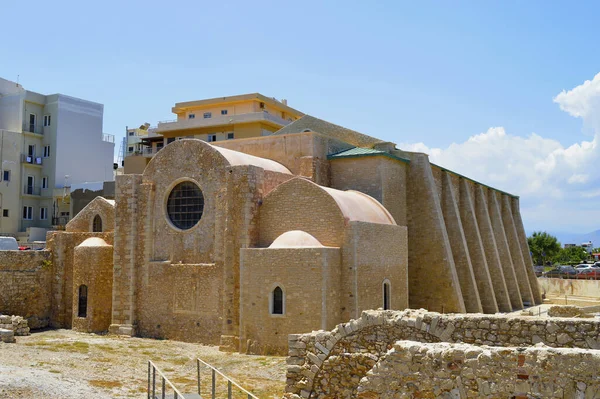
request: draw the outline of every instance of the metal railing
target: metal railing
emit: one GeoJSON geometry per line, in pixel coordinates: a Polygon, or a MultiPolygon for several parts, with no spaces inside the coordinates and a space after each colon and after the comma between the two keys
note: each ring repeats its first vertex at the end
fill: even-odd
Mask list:
{"type": "Polygon", "coordinates": [[[39,134],[43,134],[44,127],[42,125],[38,124],[33,124],[25,122],[24,124],[23,122],[23,131],[39,134]]]}
{"type": "Polygon", "coordinates": [[[115,141],[115,136],[111,134],[103,133],[102,140],[105,142],[114,143],[115,141]]]}
{"type": "Polygon", "coordinates": [[[258,399],[258,397],[254,395],[242,387],[237,383],[211,365],[198,358],[197,359],[197,373],[198,391],[198,395],[201,395],[201,366],[208,367],[211,371],[211,399],[216,399],[216,386],[217,374],[224,378],[227,382],[227,398],[230,399],[232,398],[232,389],[234,386],[240,391],[247,395],[247,399],[258,399]]]}
{"type": "Polygon", "coordinates": [[[24,189],[23,193],[26,195],[31,195],[40,196],[41,194],[41,189],[42,188],[33,186],[27,185],[23,187],[25,188],[24,189]]]}
{"type": "Polygon", "coordinates": [[[66,226],[69,220],[69,216],[59,216],[57,217],[52,217],[52,225],[55,226],[66,226]]]}
{"type": "Polygon", "coordinates": [[[42,165],[43,163],[43,158],[41,157],[37,157],[30,155],[25,154],[21,154],[21,162],[29,164],[38,165],[42,165]]]}
{"type": "Polygon", "coordinates": [[[153,362],[149,360],[148,363],[148,374],[147,399],[155,399],[159,398],[163,399],[167,398],[180,399],[184,399],[184,395],[178,390],[157,367],[153,362]],[[160,380],[160,385],[157,390],[156,380],[157,374],[158,373],[160,380]],[[167,390],[170,388],[173,392],[172,396],[167,396],[167,390]],[[160,396],[156,396],[158,392],[160,396]]]}
{"type": "Polygon", "coordinates": [[[285,127],[292,122],[265,111],[256,112],[233,115],[220,115],[210,118],[178,119],[180,120],[166,121],[162,121],[158,123],[157,129],[158,133],[173,130],[197,128],[219,125],[227,125],[239,123],[261,121],[270,121],[285,127]]]}

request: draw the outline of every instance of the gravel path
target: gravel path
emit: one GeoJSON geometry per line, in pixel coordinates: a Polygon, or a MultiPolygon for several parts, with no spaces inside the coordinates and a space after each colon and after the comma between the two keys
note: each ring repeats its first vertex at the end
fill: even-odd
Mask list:
{"type": "MultiPolygon", "coordinates": [[[[159,367],[180,391],[190,393],[196,390],[196,357],[200,358],[216,367],[261,398],[281,397],[285,386],[285,357],[251,356],[219,352],[217,347],[175,341],[134,338],[78,333],[71,330],[52,330],[35,333],[26,337],[16,337],[17,344],[0,344],[0,398],[145,398],[147,387],[147,363],[150,359],[159,367]]],[[[226,386],[222,381],[218,381],[219,390],[226,392],[226,386]]],[[[203,382],[204,389],[208,389],[209,379],[205,378],[203,382]]]]}
{"type": "Polygon", "coordinates": [[[88,398],[109,399],[110,396],[100,391],[89,386],[87,382],[74,379],[43,370],[37,370],[33,368],[6,366],[0,366],[0,398],[63,398],[67,399],[74,398],[88,398]]]}

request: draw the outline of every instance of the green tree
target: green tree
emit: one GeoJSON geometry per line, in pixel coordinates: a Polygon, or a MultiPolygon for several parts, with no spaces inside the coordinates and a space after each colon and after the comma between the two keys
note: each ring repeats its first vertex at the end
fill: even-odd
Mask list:
{"type": "Polygon", "coordinates": [[[554,258],[554,262],[563,264],[570,263],[580,263],[588,258],[588,254],[583,248],[576,246],[577,247],[562,248],[559,252],[554,258]]]}
{"type": "Polygon", "coordinates": [[[561,250],[561,246],[556,237],[551,235],[546,232],[535,232],[527,239],[533,260],[536,265],[544,265],[546,261],[554,258],[561,250]]]}

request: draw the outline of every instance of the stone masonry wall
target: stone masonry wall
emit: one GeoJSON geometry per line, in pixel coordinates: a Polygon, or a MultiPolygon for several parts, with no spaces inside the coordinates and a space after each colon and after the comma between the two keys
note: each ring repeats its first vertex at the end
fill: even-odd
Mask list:
{"type": "Polygon", "coordinates": [[[531,317],[510,317],[499,315],[467,314],[442,314],[421,310],[387,311],[363,311],[361,318],[339,325],[330,332],[319,331],[306,334],[289,336],[289,351],[286,393],[288,398],[305,397],[330,397],[345,398],[354,397],[360,380],[387,352],[397,340],[410,340],[422,342],[441,342],[510,347],[531,346],[540,343],[553,347],[570,347],[586,349],[600,349],[600,321],[563,318],[546,319],[531,317]]]}
{"type": "Polygon", "coordinates": [[[100,216],[102,223],[102,232],[109,232],[114,231],[115,224],[114,205],[110,204],[107,200],[102,197],[97,197],[93,200],[66,225],[66,231],[71,232],[93,232],[93,222],[96,215],[100,216]]]}
{"type": "Polygon", "coordinates": [[[72,328],[73,280],[74,248],[90,237],[98,237],[102,239],[111,246],[114,241],[114,234],[111,232],[101,233],[55,231],[47,233],[47,247],[51,254],[51,309],[50,326],[57,328],[72,328]]]}
{"type": "Polygon", "coordinates": [[[30,251],[0,251],[0,314],[12,314],[19,315],[27,319],[31,328],[39,328],[47,326],[50,322],[52,297],[51,292],[52,269],[51,264],[51,253],[45,250],[39,251],[28,250],[30,251]]]}
{"type": "Polygon", "coordinates": [[[587,351],[579,349],[550,349],[543,347],[519,348],[478,347],[466,344],[432,343],[423,344],[409,341],[398,341],[362,379],[357,389],[357,398],[465,398],[469,397],[490,398],[596,398],[600,393],[600,380],[597,375],[600,364],[600,351],[587,351]]]}
{"type": "Polygon", "coordinates": [[[241,304],[240,319],[240,348],[242,352],[258,354],[285,354],[287,350],[287,334],[291,332],[302,332],[334,327],[342,320],[340,316],[340,289],[339,285],[340,259],[340,248],[308,247],[306,248],[254,248],[242,249],[240,300],[241,304]],[[271,293],[277,285],[284,291],[284,314],[273,315],[270,311],[271,293]]]}

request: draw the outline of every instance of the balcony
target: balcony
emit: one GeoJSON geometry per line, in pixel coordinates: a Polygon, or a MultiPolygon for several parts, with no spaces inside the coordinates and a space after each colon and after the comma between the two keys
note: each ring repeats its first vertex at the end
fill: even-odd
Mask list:
{"type": "Polygon", "coordinates": [[[145,147],[145,148],[138,150],[132,151],[128,151],[126,152],[126,156],[139,156],[152,157],[159,151],[164,147],[162,147],[153,149],[152,147],[145,147]]]}
{"type": "Polygon", "coordinates": [[[114,143],[115,141],[115,136],[111,134],[109,134],[103,133],[102,137],[102,141],[115,144],[114,143]]]}
{"type": "Polygon", "coordinates": [[[269,122],[277,125],[281,127],[286,126],[292,122],[272,114],[265,112],[255,112],[253,113],[235,115],[221,115],[209,118],[203,118],[185,119],[159,122],[156,131],[159,133],[189,129],[195,129],[207,127],[254,122],[269,122]]]}
{"type": "Polygon", "coordinates": [[[26,186],[25,184],[23,193],[24,195],[41,196],[41,189],[42,188],[33,186],[27,185],[26,186]]]}
{"type": "Polygon", "coordinates": [[[36,124],[24,123],[23,124],[23,131],[29,133],[33,133],[43,135],[44,133],[44,126],[36,124]]]}
{"type": "Polygon", "coordinates": [[[58,229],[64,230],[64,228],[69,221],[69,216],[55,216],[57,217],[52,217],[52,225],[56,227],[58,229]]]}
{"type": "Polygon", "coordinates": [[[43,164],[43,158],[41,157],[37,157],[30,155],[25,154],[21,154],[21,162],[25,164],[33,165],[34,166],[40,166],[40,168],[43,164]]]}

